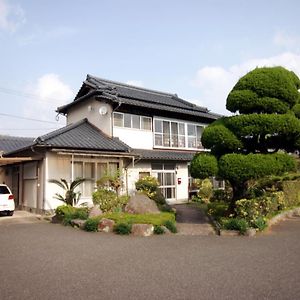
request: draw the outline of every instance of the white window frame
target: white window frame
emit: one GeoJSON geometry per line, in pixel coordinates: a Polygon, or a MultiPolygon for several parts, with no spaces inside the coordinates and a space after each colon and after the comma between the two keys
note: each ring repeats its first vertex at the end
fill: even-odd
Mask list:
{"type": "Polygon", "coordinates": [[[113,112],[113,126],[118,128],[122,128],[136,130],[151,132],[153,127],[152,126],[152,118],[147,116],[141,115],[132,114],[119,112],[113,112]],[[122,126],[119,126],[115,124],[115,117],[114,119],[115,114],[118,114],[123,116],[122,119],[122,126]],[[148,119],[150,120],[149,125],[150,123],[150,129],[146,129],[142,128],[142,122],[143,118],[148,119]],[[132,116],[135,116],[139,117],[139,128],[134,128],[133,125],[133,121],[132,116]],[[125,127],[124,124],[124,116],[126,115],[130,116],[130,127],[125,127]]]}
{"type": "Polygon", "coordinates": [[[203,128],[202,132],[207,125],[199,123],[187,122],[180,120],[170,119],[157,117],[153,117],[153,148],[172,149],[181,149],[196,150],[203,149],[203,146],[198,147],[188,147],[188,138],[191,137],[195,137],[196,141],[196,146],[197,144],[198,139],[197,132],[197,126],[203,128]],[[184,124],[184,133],[185,146],[183,147],[172,147],[172,139],[171,124],[172,122],[178,124],[177,126],[178,130],[178,146],[179,144],[179,137],[182,137],[183,135],[179,133],[179,124],[183,124],[184,124]],[[163,137],[164,133],[163,132],[163,121],[169,122],[169,130],[170,142],[170,146],[164,146],[163,137]],[[188,125],[196,126],[195,127],[195,136],[189,136],[188,133],[188,125]],[[158,121],[162,122],[162,132],[156,132],[155,122],[158,121]],[[162,139],[162,145],[157,145],[155,139],[156,135],[160,135],[162,139]]]}

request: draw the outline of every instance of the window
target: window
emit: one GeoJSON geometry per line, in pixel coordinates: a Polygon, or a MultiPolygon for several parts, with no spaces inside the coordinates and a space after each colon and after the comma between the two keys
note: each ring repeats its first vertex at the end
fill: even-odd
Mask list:
{"type": "Polygon", "coordinates": [[[183,148],[202,148],[201,139],[202,134],[203,130],[203,127],[198,125],[180,122],[155,119],[154,122],[154,145],[160,147],[183,148]]]}
{"type": "Polygon", "coordinates": [[[115,175],[120,165],[116,162],[99,162],[101,163],[92,162],[78,161],[73,163],[73,180],[77,178],[85,178],[86,180],[76,188],[76,191],[79,191],[83,197],[90,197],[94,191],[96,186],[96,181],[107,174],[115,175]]]}
{"type": "Polygon", "coordinates": [[[123,114],[119,113],[114,113],[114,126],[121,127],[123,127],[123,114]]]}
{"type": "Polygon", "coordinates": [[[176,197],[175,170],[175,164],[169,163],[152,163],[152,174],[157,177],[159,184],[159,189],[166,199],[175,199],[176,197]]]}
{"type": "Polygon", "coordinates": [[[146,178],[144,177],[150,176],[150,172],[139,172],[139,179],[146,178]]]}
{"type": "Polygon", "coordinates": [[[142,116],[124,113],[118,113],[114,112],[113,117],[114,126],[119,127],[131,128],[135,129],[151,131],[152,127],[151,125],[153,120],[149,117],[142,116]]]}

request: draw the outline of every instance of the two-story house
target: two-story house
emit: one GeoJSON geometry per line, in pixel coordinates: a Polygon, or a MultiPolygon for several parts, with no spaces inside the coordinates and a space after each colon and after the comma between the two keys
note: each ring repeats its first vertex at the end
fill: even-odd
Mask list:
{"type": "Polygon", "coordinates": [[[204,150],[201,144],[201,137],[204,127],[220,116],[210,112],[205,108],[197,106],[180,98],[175,94],[171,94],[129,85],[103,79],[88,75],[75,98],[72,102],[57,109],[58,113],[66,116],[67,123],[65,127],[35,139],[33,143],[6,153],[6,156],[30,157],[32,161],[28,162],[21,162],[13,167],[6,167],[6,172],[8,184],[17,185],[12,188],[19,194],[19,203],[21,207],[42,211],[52,209],[59,205],[59,201],[52,197],[59,189],[47,180],[54,178],[57,179],[64,178],[70,181],[78,177],[89,178],[81,185],[82,202],[91,202],[91,195],[95,188],[97,180],[108,172],[113,173],[120,170],[123,183],[122,192],[132,194],[135,190],[135,182],[140,178],[146,175],[151,175],[158,178],[161,190],[169,203],[178,203],[186,201],[189,196],[189,180],[188,165],[195,153],[204,150]],[[18,173],[18,181],[12,179],[14,173],[18,173]]]}

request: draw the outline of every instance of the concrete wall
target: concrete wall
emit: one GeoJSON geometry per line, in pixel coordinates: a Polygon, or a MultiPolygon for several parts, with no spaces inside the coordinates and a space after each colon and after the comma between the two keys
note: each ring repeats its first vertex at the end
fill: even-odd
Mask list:
{"type": "Polygon", "coordinates": [[[112,106],[104,102],[98,101],[93,98],[86,101],[75,106],[70,109],[67,116],[67,124],[75,123],[87,117],[88,121],[97,127],[109,136],[112,136],[112,106]],[[105,115],[100,114],[98,110],[102,107],[106,107],[107,111],[105,115]]]}

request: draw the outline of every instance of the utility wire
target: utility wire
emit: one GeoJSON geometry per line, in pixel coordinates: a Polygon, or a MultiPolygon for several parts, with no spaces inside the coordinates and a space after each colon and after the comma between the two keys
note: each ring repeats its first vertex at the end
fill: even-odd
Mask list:
{"type": "Polygon", "coordinates": [[[41,120],[39,119],[30,118],[14,115],[4,113],[0,113],[0,116],[2,116],[14,118],[26,120],[38,122],[44,123],[57,124],[59,123],[52,121],[41,120]]]}

